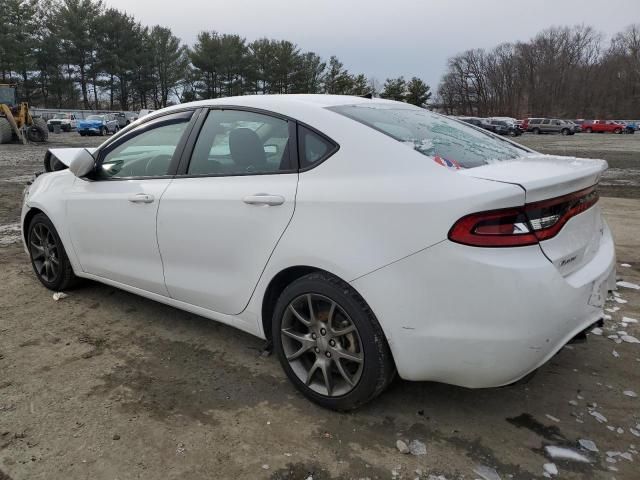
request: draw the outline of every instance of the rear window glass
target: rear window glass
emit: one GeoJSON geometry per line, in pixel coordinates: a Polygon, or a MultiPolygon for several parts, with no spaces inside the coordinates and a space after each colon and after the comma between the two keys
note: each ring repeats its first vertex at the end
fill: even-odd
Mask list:
{"type": "Polygon", "coordinates": [[[429,157],[438,157],[455,162],[464,168],[471,168],[497,161],[513,159],[524,156],[531,151],[456,120],[416,107],[376,103],[370,104],[346,105],[330,107],[328,109],[343,115],[389,136],[429,157]]]}

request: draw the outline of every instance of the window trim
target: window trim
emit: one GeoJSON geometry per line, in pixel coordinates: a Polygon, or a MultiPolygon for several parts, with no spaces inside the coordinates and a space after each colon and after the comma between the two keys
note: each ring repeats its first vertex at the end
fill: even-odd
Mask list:
{"type": "Polygon", "coordinates": [[[175,178],[205,178],[212,177],[216,178],[225,177],[276,175],[298,173],[300,164],[298,156],[297,121],[294,119],[282,114],[268,110],[244,106],[222,105],[213,105],[205,107],[192,131],[188,142],[183,151],[175,178]],[[224,110],[240,111],[259,114],[283,120],[288,122],[289,136],[289,169],[270,172],[252,172],[228,174],[188,174],[188,170],[196,143],[202,132],[203,127],[208,115],[215,111],[226,111],[224,110]]]}
{"type": "Polygon", "coordinates": [[[193,129],[196,119],[199,115],[201,108],[186,108],[167,112],[149,119],[104,146],[97,152],[95,168],[91,176],[91,180],[98,181],[144,180],[153,179],[167,179],[175,176],[186,143],[193,129]],[[97,178],[96,174],[103,163],[106,155],[123,143],[167,121],[167,117],[188,112],[192,112],[190,119],[187,121],[187,125],[176,147],[168,168],[167,174],[163,175],[147,176],[134,176],[102,178],[97,178]]]}

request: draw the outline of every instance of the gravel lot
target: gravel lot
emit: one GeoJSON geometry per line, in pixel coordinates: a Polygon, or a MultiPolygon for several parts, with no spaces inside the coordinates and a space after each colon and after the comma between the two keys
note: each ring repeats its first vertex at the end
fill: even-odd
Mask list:
{"type": "MultiPolygon", "coordinates": [[[[589,335],[588,342],[566,347],[527,383],[499,389],[471,390],[438,384],[396,381],[379,399],[355,413],[339,414],[320,409],[302,398],[287,381],[274,357],[261,355],[263,342],[236,330],[106,286],[89,282],[58,302],[38,282],[19,243],[19,204],[24,183],[33,171],[41,169],[45,146],[0,145],[0,479],[258,478],[263,479],[404,478],[445,479],[543,478],[543,465],[552,462],[545,453],[545,445],[569,447],[588,457],[590,464],[553,459],[561,478],[637,479],[640,456],[640,398],[628,395],[640,393],[640,345],[606,338],[621,330],[640,339],[640,323],[621,324],[623,316],[640,320],[640,291],[621,287],[622,304],[610,299],[607,308],[620,307],[605,324],[603,335],[589,335]],[[425,442],[426,455],[400,454],[396,440],[425,442]],[[580,447],[579,440],[593,440],[597,453],[580,447]]],[[[519,141],[545,152],[606,158],[613,170],[605,179],[602,205],[616,238],[619,262],[632,266],[619,268],[619,275],[628,282],[640,283],[640,215],[637,180],[640,173],[640,136],[582,135],[572,137],[524,135],[519,141]]],[[[101,139],[69,134],[52,135],[49,147],[100,143],[101,139]]]]}

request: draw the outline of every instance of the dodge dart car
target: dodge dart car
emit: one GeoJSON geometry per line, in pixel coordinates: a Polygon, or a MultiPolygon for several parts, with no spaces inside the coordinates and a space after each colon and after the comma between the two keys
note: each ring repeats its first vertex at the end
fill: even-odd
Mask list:
{"type": "Polygon", "coordinates": [[[569,341],[602,318],[603,303],[614,278],[615,255],[611,233],[601,214],[596,187],[607,162],[542,155],[476,127],[403,103],[345,96],[289,95],[217,99],[174,106],[141,118],[95,149],[52,149],[45,158],[46,169],[25,192],[22,219],[24,243],[37,277],[47,289],[68,289],[80,277],[96,280],[232,326],[270,341],[288,378],[306,396],[326,408],[352,410],[379,395],[397,374],[407,380],[444,382],[467,387],[497,387],[517,381],[541,366],[569,341]]]}

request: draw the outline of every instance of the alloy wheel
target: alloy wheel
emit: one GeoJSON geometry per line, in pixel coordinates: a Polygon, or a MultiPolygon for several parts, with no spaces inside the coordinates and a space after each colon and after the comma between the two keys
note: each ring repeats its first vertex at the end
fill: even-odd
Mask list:
{"type": "Polygon", "coordinates": [[[280,334],[284,353],[288,363],[295,374],[307,387],[322,395],[333,397],[345,395],[355,388],[361,378],[364,365],[364,353],[360,336],[356,325],[347,313],[338,303],[323,295],[308,293],[297,297],[289,303],[283,315],[280,334]]]}
{"type": "Polygon", "coordinates": [[[36,223],[31,230],[29,240],[29,248],[34,266],[39,276],[47,282],[53,283],[57,277],[60,270],[60,257],[59,246],[55,236],[48,226],[42,223],[36,223]]]}

